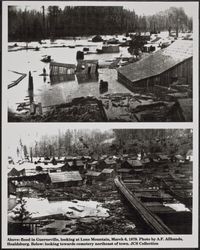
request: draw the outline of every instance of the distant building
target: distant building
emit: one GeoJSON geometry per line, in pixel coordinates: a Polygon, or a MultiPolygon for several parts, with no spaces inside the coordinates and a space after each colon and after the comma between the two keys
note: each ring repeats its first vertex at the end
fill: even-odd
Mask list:
{"type": "Polygon", "coordinates": [[[96,182],[96,181],[100,181],[101,179],[101,172],[93,171],[87,171],[86,175],[85,173],[86,179],[86,184],[92,184],[96,182]]]}
{"type": "Polygon", "coordinates": [[[164,163],[169,161],[169,157],[167,155],[161,154],[157,154],[155,157],[158,161],[164,163]]]}
{"type": "Polygon", "coordinates": [[[50,62],[50,76],[63,75],[68,75],[75,74],[75,70],[76,68],[75,64],[67,64],[55,62],[50,62]]]}
{"type": "Polygon", "coordinates": [[[15,168],[13,168],[8,172],[8,176],[11,177],[20,176],[20,175],[19,171],[15,168]]]}
{"type": "Polygon", "coordinates": [[[179,162],[180,163],[185,161],[185,158],[181,155],[175,155],[171,157],[171,160],[174,162],[179,162]]]}
{"type": "Polygon", "coordinates": [[[119,45],[103,45],[102,48],[103,49],[99,52],[102,53],[119,53],[120,49],[119,51],[119,45]]]}
{"type": "Polygon", "coordinates": [[[102,170],[101,174],[102,178],[109,178],[114,177],[114,171],[115,170],[106,168],[102,170]]]}
{"type": "Polygon", "coordinates": [[[121,164],[122,169],[123,168],[141,168],[143,165],[141,161],[140,160],[130,159],[129,159],[125,161],[121,164]]]}
{"type": "Polygon", "coordinates": [[[193,45],[192,41],[178,40],[166,48],[158,51],[142,59],[137,62],[129,64],[118,69],[118,81],[124,84],[128,88],[133,91],[137,88],[141,88],[155,85],[159,85],[170,86],[175,78],[179,80],[185,84],[192,85],[192,79],[193,71],[192,69],[193,45]]]}
{"type": "Polygon", "coordinates": [[[104,168],[108,168],[111,169],[116,168],[117,163],[116,160],[115,160],[111,158],[107,158],[104,160],[99,161],[99,168],[103,170],[104,168]]]}
{"type": "Polygon", "coordinates": [[[186,160],[193,162],[193,150],[188,150],[187,154],[186,155],[186,160]]]}
{"type": "Polygon", "coordinates": [[[45,183],[50,185],[50,187],[57,188],[65,186],[78,186],[82,184],[82,178],[79,172],[77,171],[68,171],[64,172],[54,173],[49,173],[47,176],[45,183]]]}
{"type": "Polygon", "coordinates": [[[94,74],[98,73],[98,60],[78,60],[77,68],[76,69],[76,73],[79,74],[86,74],[91,75],[89,74],[94,74]]]}

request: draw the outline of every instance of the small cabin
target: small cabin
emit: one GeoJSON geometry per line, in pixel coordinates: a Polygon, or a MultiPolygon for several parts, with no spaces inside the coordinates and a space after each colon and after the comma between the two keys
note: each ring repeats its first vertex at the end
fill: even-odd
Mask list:
{"type": "Polygon", "coordinates": [[[97,49],[97,52],[100,53],[119,53],[120,52],[119,47],[119,45],[103,45],[101,49],[97,49]]]}
{"type": "Polygon", "coordinates": [[[103,169],[101,173],[103,179],[104,178],[110,178],[114,177],[114,171],[115,170],[106,168],[104,169],[103,169]]]}
{"type": "Polygon", "coordinates": [[[93,184],[97,181],[100,181],[101,179],[101,172],[93,171],[87,171],[86,175],[85,173],[86,179],[86,184],[93,184]]]}
{"type": "Polygon", "coordinates": [[[65,172],[53,173],[49,173],[47,177],[45,182],[51,186],[49,187],[56,188],[68,186],[80,186],[82,183],[82,178],[79,172],[77,171],[67,171],[65,172]]]}
{"type": "Polygon", "coordinates": [[[63,75],[68,75],[75,74],[76,67],[75,64],[67,64],[54,62],[50,62],[50,76],[63,75]]]}

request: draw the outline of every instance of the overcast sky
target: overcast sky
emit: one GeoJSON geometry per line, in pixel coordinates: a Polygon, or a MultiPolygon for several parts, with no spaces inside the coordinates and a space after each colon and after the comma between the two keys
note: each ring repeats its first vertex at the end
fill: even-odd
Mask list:
{"type": "Polygon", "coordinates": [[[113,132],[107,128],[103,126],[98,126],[98,127],[94,124],[90,124],[88,130],[88,126],[85,122],[85,124],[81,124],[77,123],[72,126],[69,124],[58,123],[54,124],[41,124],[41,122],[38,126],[38,124],[32,124],[27,126],[26,124],[15,124],[14,126],[10,125],[7,129],[7,131],[9,135],[9,137],[7,137],[8,155],[12,156],[16,154],[16,149],[19,144],[20,138],[22,142],[22,143],[28,147],[32,145],[34,145],[35,141],[40,141],[41,137],[45,135],[49,136],[58,135],[59,131],[63,133],[68,129],[84,129],[88,131],[89,131],[93,129],[97,130],[97,129],[103,132],[106,131],[110,131],[111,134],[113,132]]]}
{"type": "Polygon", "coordinates": [[[178,7],[183,7],[187,15],[191,17],[193,16],[193,14],[197,7],[197,3],[191,2],[101,2],[69,2],[71,1],[65,2],[44,2],[40,1],[36,3],[37,2],[24,2],[26,1],[19,3],[21,2],[15,3],[17,2],[10,2],[14,4],[12,5],[17,5],[22,7],[22,9],[24,9],[26,5],[27,9],[34,9],[42,11],[41,10],[41,6],[43,5],[47,7],[50,5],[58,5],[62,8],[63,8],[68,5],[72,5],[77,6],[77,5],[82,6],[94,5],[103,6],[108,5],[115,6],[113,5],[120,6],[125,6],[123,7],[131,10],[135,10],[136,14],[141,15],[151,15],[167,9],[171,7],[171,6],[178,7]]]}

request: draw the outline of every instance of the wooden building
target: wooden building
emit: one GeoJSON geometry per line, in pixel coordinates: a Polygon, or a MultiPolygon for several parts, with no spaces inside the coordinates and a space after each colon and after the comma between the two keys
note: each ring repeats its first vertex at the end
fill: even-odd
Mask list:
{"type": "Polygon", "coordinates": [[[49,186],[53,188],[57,188],[67,186],[80,186],[82,183],[82,178],[79,172],[77,171],[68,171],[64,172],[54,173],[49,173],[47,176],[45,183],[48,184],[49,184],[49,186]]]}
{"type": "Polygon", "coordinates": [[[62,75],[68,75],[75,74],[76,67],[75,64],[67,64],[55,62],[50,62],[50,78],[51,76],[62,75]]]}
{"type": "Polygon", "coordinates": [[[103,45],[102,48],[102,53],[119,53],[120,52],[119,47],[119,45],[103,45]]]}
{"type": "Polygon", "coordinates": [[[102,178],[110,178],[114,177],[114,171],[115,170],[106,168],[102,170],[101,174],[102,178]]]}
{"type": "Polygon", "coordinates": [[[130,173],[139,173],[143,171],[143,165],[141,161],[139,160],[131,159],[129,159],[125,161],[121,164],[121,168],[127,169],[131,169],[130,173]]]}
{"type": "Polygon", "coordinates": [[[90,75],[98,73],[98,60],[78,60],[78,62],[76,70],[76,74],[86,74],[90,75]]]}
{"type": "Polygon", "coordinates": [[[123,84],[133,92],[136,88],[141,88],[148,87],[156,85],[161,85],[169,87],[174,81],[174,79],[182,84],[192,85],[192,78],[193,72],[192,68],[193,48],[192,50],[193,45],[192,41],[178,40],[166,48],[158,51],[142,59],[137,62],[129,64],[118,69],[118,81],[123,84]]]}
{"type": "Polygon", "coordinates": [[[92,171],[87,171],[86,175],[85,173],[86,180],[86,184],[93,184],[98,181],[101,181],[102,180],[101,173],[102,172],[92,171]]]}
{"type": "Polygon", "coordinates": [[[15,168],[13,168],[8,172],[8,176],[11,177],[20,176],[20,175],[19,171],[15,168]]]}

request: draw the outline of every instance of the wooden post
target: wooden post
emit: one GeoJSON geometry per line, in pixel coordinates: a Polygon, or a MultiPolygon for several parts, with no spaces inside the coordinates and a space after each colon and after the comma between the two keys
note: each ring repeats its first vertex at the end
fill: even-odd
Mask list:
{"type": "Polygon", "coordinates": [[[33,78],[30,71],[29,72],[29,77],[28,86],[28,90],[33,90],[33,78]]]}

